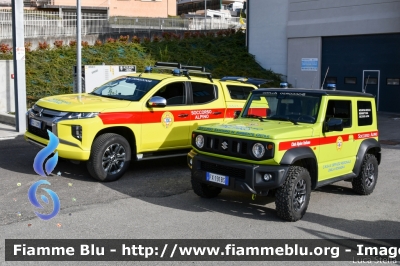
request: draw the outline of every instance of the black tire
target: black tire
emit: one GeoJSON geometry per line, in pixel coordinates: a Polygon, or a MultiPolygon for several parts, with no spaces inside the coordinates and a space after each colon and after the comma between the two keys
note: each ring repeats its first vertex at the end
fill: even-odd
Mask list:
{"type": "Polygon", "coordinates": [[[298,166],[291,166],[288,171],[286,179],[284,183],[281,187],[277,189],[275,196],[275,201],[277,213],[278,216],[285,220],[293,222],[301,219],[306,212],[309,203],[311,191],[311,179],[308,170],[302,167],[298,166]]]}
{"type": "Polygon", "coordinates": [[[112,133],[108,133],[101,135],[95,139],[92,145],[90,158],[87,163],[87,169],[92,177],[102,182],[110,182],[118,180],[125,172],[128,168],[131,160],[131,149],[127,140],[120,135],[112,133]]]}
{"type": "Polygon", "coordinates": [[[366,154],[363,161],[359,175],[355,178],[353,179],[352,184],[353,190],[357,193],[363,195],[368,195],[372,193],[376,185],[378,177],[378,163],[376,157],[372,154],[366,154]]]}
{"type": "Polygon", "coordinates": [[[222,189],[223,188],[216,187],[206,184],[205,184],[193,179],[191,179],[192,187],[195,193],[199,196],[203,198],[212,198],[217,197],[220,193],[222,189]]]}

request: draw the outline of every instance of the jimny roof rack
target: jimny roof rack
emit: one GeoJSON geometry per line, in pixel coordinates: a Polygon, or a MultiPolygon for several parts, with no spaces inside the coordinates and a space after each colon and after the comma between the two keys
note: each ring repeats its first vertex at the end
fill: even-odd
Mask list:
{"type": "Polygon", "coordinates": [[[191,74],[206,75],[207,78],[212,82],[213,82],[211,73],[205,71],[205,67],[203,66],[194,66],[182,65],[181,63],[167,62],[156,62],[154,66],[152,67],[149,66],[145,68],[145,73],[151,73],[153,69],[161,69],[172,70],[172,74],[176,76],[180,76],[183,75],[187,77],[189,79],[191,79],[189,73],[191,74]]]}
{"type": "Polygon", "coordinates": [[[249,83],[254,85],[258,87],[261,85],[272,81],[270,80],[268,80],[256,78],[251,78],[236,76],[227,76],[220,79],[222,81],[238,81],[244,83],[249,83]]]}

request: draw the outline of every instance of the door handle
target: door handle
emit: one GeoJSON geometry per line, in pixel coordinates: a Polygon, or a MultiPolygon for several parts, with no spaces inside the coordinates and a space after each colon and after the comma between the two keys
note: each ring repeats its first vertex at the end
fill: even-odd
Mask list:
{"type": "Polygon", "coordinates": [[[187,114],[179,114],[178,117],[187,117],[189,115],[187,114]]]}
{"type": "Polygon", "coordinates": [[[222,113],[218,111],[219,112],[213,112],[213,115],[218,115],[222,113]]]}

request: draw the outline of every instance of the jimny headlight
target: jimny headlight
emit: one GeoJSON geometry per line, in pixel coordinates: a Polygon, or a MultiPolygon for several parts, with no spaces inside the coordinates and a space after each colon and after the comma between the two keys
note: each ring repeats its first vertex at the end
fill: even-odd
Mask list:
{"type": "Polygon", "coordinates": [[[202,147],[203,149],[204,143],[204,137],[201,135],[197,135],[199,136],[196,136],[195,142],[197,147],[201,149],[202,147]]]}
{"type": "Polygon", "coordinates": [[[263,157],[265,153],[265,149],[263,145],[260,143],[255,143],[253,146],[252,151],[254,156],[258,159],[262,158],[263,157]]]}
{"type": "Polygon", "coordinates": [[[68,113],[64,118],[65,119],[76,119],[91,118],[95,117],[100,113],[96,112],[70,112],[72,113],[68,113]]]}

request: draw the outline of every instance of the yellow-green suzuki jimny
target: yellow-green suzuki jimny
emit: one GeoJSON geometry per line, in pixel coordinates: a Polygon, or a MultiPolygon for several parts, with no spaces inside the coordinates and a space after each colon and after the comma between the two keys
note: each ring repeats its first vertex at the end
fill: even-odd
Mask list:
{"type": "Polygon", "coordinates": [[[191,181],[194,192],[199,196],[208,198],[217,196],[223,188],[265,196],[271,191],[275,192],[275,202],[278,216],[289,221],[296,221],[302,218],[309,204],[311,190],[341,180],[351,181],[354,191],[363,195],[368,195],[374,190],[378,176],[378,165],[381,160],[381,149],[378,140],[377,120],[375,98],[370,94],[335,90],[285,89],[260,89],[252,92],[238,118],[230,122],[201,126],[192,133],[192,150],[188,155],[187,161],[191,171],[191,181]]]}

